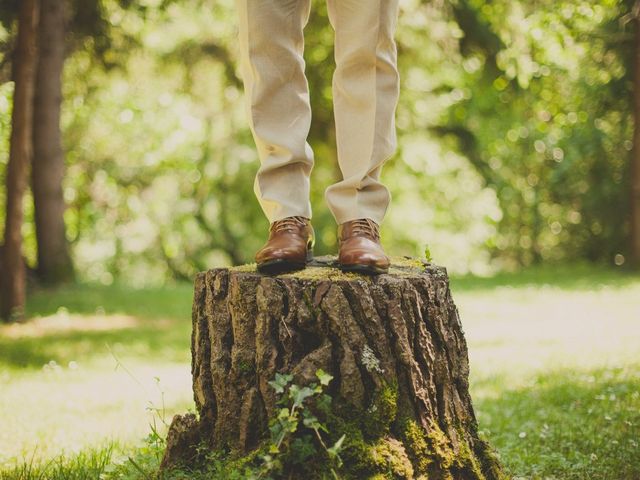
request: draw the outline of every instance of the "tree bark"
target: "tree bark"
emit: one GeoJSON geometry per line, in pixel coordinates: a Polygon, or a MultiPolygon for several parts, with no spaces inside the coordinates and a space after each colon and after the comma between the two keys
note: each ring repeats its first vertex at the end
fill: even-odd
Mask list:
{"type": "Polygon", "coordinates": [[[64,157],[61,143],[60,120],[62,93],[61,77],[65,60],[66,0],[41,0],[41,18],[39,28],[39,55],[36,79],[33,134],[34,152],[32,172],[32,186],[34,203],[38,258],[37,276],[45,283],[53,284],[73,280],[73,268],[65,231],[64,215],[65,207],[62,184],[64,176],[64,157]]]}
{"type": "Polygon", "coordinates": [[[635,31],[634,50],[634,77],[633,100],[634,122],[634,134],[631,163],[631,204],[630,215],[631,260],[634,266],[640,267],[640,0],[635,3],[633,10],[635,31]]]}
{"type": "MultiPolygon", "coordinates": [[[[302,386],[312,382],[318,367],[334,376],[328,389],[332,399],[332,415],[327,419],[332,441],[346,433],[340,478],[505,479],[491,448],[478,435],[477,424],[468,389],[469,370],[467,348],[458,314],[451,296],[445,269],[413,259],[394,259],[389,274],[372,277],[340,273],[333,257],[320,257],[303,271],[272,277],[257,274],[254,265],[214,269],[196,276],[193,309],[192,358],[193,391],[198,414],[174,417],[162,466],[166,469],[199,462],[198,455],[204,450],[228,452],[235,457],[249,454],[264,445],[270,419],[277,415],[276,394],[268,382],[278,373],[293,373],[295,383],[302,386]]],[[[322,460],[312,459],[289,470],[284,478],[323,478],[322,460]]]]}
{"type": "Polygon", "coordinates": [[[32,129],[34,82],[37,57],[37,27],[39,16],[39,5],[37,0],[23,0],[20,7],[17,45],[13,62],[15,87],[14,88],[9,161],[7,167],[6,212],[3,256],[3,268],[0,274],[0,317],[5,320],[17,319],[22,316],[26,299],[26,270],[22,258],[22,245],[23,199],[27,183],[27,172],[32,156],[32,129]]]}

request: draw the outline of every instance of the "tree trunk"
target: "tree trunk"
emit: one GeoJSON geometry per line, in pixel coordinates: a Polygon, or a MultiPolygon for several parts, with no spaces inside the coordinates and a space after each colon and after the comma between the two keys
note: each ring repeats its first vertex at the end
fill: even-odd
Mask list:
{"type": "Polygon", "coordinates": [[[23,200],[27,182],[27,171],[32,157],[32,127],[34,82],[37,57],[37,30],[39,7],[37,0],[23,0],[20,7],[17,44],[13,65],[15,87],[13,97],[12,126],[9,161],[7,167],[6,209],[3,268],[0,272],[0,317],[5,320],[18,319],[22,314],[25,306],[26,290],[26,270],[22,258],[22,246],[23,200]]]}
{"type": "MultiPolygon", "coordinates": [[[[335,266],[334,257],[319,257],[303,271],[272,277],[257,274],[254,265],[211,270],[196,277],[193,307],[192,368],[194,396],[198,415],[175,416],[169,431],[162,468],[199,464],[203,450],[229,452],[231,457],[252,455],[269,442],[269,421],[278,415],[277,396],[269,382],[278,374],[292,373],[295,385],[309,385],[319,367],[334,376],[327,393],[332,397],[331,412],[325,419],[329,430],[326,442],[333,442],[346,433],[341,457],[345,464],[337,472],[341,479],[391,478],[454,479],[467,480],[505,478],[491,448],[478,436],[477,425],[468,389],[468,354],[460,320],[451,296],[445,269],[413,259],[394,259],[389,274],[372,277],[341,273],[335,266]]],[[[315,457],[300,464],[287,465],[277,478],[328,478],[326,458],[315,457]]]]}
{"type": "Polygon", "coordinates": [[[636,2],[633,10],[634,18],[635,35],[634,46],[634,72],[633,105],[635,125],[634,126],[634,135],[631,164],[631,258],[632,262],[636,267],[640,267],[640,0],[636,2]]]}
{"type": "Polygon", "coordinates": [[[39,28],[39,56],[36,80],[33,135],[34,153],[32,172],[32,185],[35,213],[35,220],[38,254],[38,275],[43,282],[52,284],[73,280],[73,269],[65,232],[64,214],[65,208],[62,184],[64,173],[64,157],[61,143],[60,116],[62,93],[61,79],[65,59],[66,1],[56,0],[41,0],[41,18],[39,28]]]}

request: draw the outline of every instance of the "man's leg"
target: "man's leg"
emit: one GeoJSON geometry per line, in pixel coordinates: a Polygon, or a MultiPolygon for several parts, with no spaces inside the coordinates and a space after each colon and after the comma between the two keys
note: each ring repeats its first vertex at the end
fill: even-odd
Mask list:
{"type": "Polygon", "coordinates": [[[382,165],[396,150],[395,111],[399,94],[399,76],[397,68],[397,51],[394,37],[398,13],[398,0],[328,0],[329,19],[335,31],[335,52],[336,68],[333,78],[333,95],[339,165],[344,179],[329,187],[325,193],[326,200],[338,224],[357,219],[368,218],[381,224],[391,199],[389,191],[379,180],[382,165]]]}
{"type": "Polygon", "coordinates": [[[304,43],[303,30],[309,18],[310,0],[236,0],[239,17],[239,30],[240,64],[245,90],[245,107],[261,163],[254,181],[254,190],[261,206],[270,223],[292,216],[311,218],[311,206],[309,198],[310,183],[309,179],[314,161],[313,152],[307,141],[311,120],[308,84],[304,73],[305,63],[302,55],[304,43]]]}
{"type": "Polygon", "coordinates": [[[372,274],[386,273],[391,263],[380,243],[379,225],[384,217],[391,199],[390,191],[379,181],[382,165],[396,150],[395,111],[399,94],[399,80],[396,43],[394,38],[398,14],[398,0],[328,0],[329,18],[335,31],[335,50],[336,68],[333,78],[333,95],[339,165],[343,176],[341,181],[327,188],[324,196],[338,224],[339,253],[338,262],[342,270],[372,274]]]}

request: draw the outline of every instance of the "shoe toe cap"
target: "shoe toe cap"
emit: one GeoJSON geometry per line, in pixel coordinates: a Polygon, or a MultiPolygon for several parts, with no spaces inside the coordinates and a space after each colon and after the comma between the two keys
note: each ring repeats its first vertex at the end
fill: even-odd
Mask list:
{"type": "Polygon", "coordinates": [[[256,253],[255,257],[256,263],[261,263],[268,261],[281,259],[288,260],[298,260],[303,261],[306,257],[306,250],[294,245],[286,245],[284,246],[270,246],[263,248],[256,253]]]}
{"type": "Polygon", "coordinates": [[[359,242],[359,244],[347,245],[340,249],[339,262],[343,264],[354,265],[354,264],[374,266],[380,268],[388,268],[389,264],[389,259],[384,253],[380,246],[374,242],[359,242]]]}

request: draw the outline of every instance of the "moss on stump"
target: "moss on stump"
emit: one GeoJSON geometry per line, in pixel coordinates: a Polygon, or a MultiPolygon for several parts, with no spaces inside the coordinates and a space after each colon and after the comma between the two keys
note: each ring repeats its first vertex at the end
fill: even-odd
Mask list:
{"type": "MultiPolygon", "coordinates": [[[[277,373],[292,373],[296,385],[310,384],[319,367],[334,376],[326,391],[332,398],[330,411],[321,418],[328,430],[325,441],[331,443],[346,434],[340,455],[344,463],[337,473],[341,479],[458,479],[465,480],[506,478],[492,449],[480,438],[468,388],[468,353],[457,309],[452,299],[446,269],[412,258],[393,258],[390,273],[373,277],[341,272],[335,265],[335,257],[319,257],[306,270],[270,277],[257,273],[254,264],[199,273],[195,281],[193,312],[192,355],[193,390],[198,416],[175,416],[162,466],[164,471],[202,464],[206,452],[221,452],[237,465],[258,464],[259,455],[269,443],[269,420],[277,416],[277,397],[269,382],[277,373]]],[[[303,479],[332,478],[324,451],[299,462],[287,461],[282,478],[303,479]]]]}

